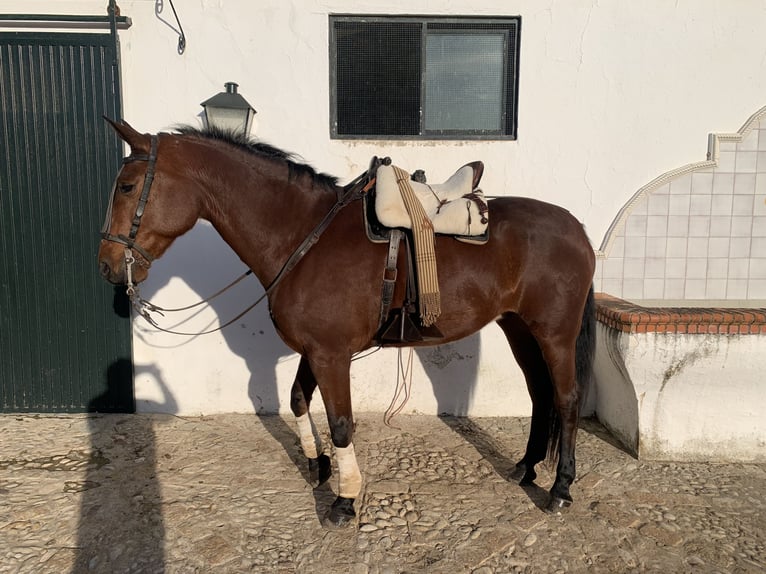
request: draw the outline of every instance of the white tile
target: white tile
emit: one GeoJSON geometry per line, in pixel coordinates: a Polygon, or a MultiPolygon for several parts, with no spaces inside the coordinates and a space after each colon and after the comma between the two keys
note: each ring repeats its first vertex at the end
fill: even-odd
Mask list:
{"type": "Polygon", "coordinates": [[[752,237],[762,237],[766,236],[766,216],[758,216],[753,218],[752,237]]]}
{"type": "Polygon", "coordinates": [[[670,183],[662,185],[654,190],[650,193],[654,196],[659,195],[668,195],[670,192],[670,183]]]}
{"type": "Polygon", "coordinates": [[[691,190],[691,185],[692,179],[691,174],[684,174],[670,182],[670,195],[679,194],[683,194],[688,195],[691,190]]]}
{"type": "Polygon", "coordinates": [[[707,279],[726,279],[728,276],[728,268],[729,260],[726,258],[711,258],[707,260],[707,279]]]}
{"type": "Polygon", "coordinates": [[[624,256],[625,236],[619,235],[613,239],[608,255],[608,258],[620,258],[624,256]]]}
{"type": "Polygon", "coordinates": [[[749,272],[749,259],[743,258],[733,258],[729,260],[728,271],[728,279],[747,279],[749,272]]]}
{"type": "Polygon", "coordinates": [[[646,196],[644,196],[631,206],[629,213],[631,216],[642,215],[646,215],[648,211],[648,200],[646,196]]]}
{"type": "Polygon", "coordinates": [[[766,216],[766,193],[762,194],[757,194],[754,198],[753,211],[753,215],[758,216],[766,216]]]}
{"type": "MultiPolygon", "coordinates": [[[[734,152],[720,152],[718,160],[718,164],[716,168],[716,172],[727,173],[735,173],[735,159],[737,154],[734,152]]],[[[743,153],[749,153],[748,151],[743,153]]]]}
{"type": "Polygon", "coordinates": [[[751,239],[751,252],[754,257],[766,257],[766,237],[755,237],[751,239]]]}
{"type": "Polygon", "coordinates": [[[691,216],[689,223],[689,236],[697,237],[702,236],[709,236],[710,232],[710,216],[691,216]]]}
{"type": "Polygon", "coordinates": [[[643,297],[649,299],[662,299],[664,296],[664,279],[646,279],[644,282],[644,290],[643,297]]]}
{"type": "Polygon", "coordinates": [[[732,211],[733,196],[730,194],[725,195],[715,195],[712,197],[711,210],[711,215],[731,215],[732,211]]]}
{"type": "Polygon", "coordinates": [[[686,273],[686,279],[703,279],[707,277],[707,258],[687,258],[686,273]]]}
{"type": "Polygon", "coordinates": [[[751,195],[733,195],[732,210],[732,214],[736,216],[753,216],[754,197],[751,195]]]}
{"type": "Polygon", "coordinates": [[[726,299],[739,299],[743,300],[747,298],[747,280],[741,279],[727,279],[727,284],[726,299]]]}
{"type": "Polygon", "coordinates": [[[745,258],[750,256],[751,244],[751,238],[747,237],[742,238],[740,237],[735,237],[730,239],[729,258],[745,258]]]}
{"type": "Polygon", "coordinates": [[[749,279],[766,279],[766,258],[751,258],[750,260],[749,279]]]}
{"type": "Polygon", "coordinates": [[[646,240],[646,257],[659,258],[664,258],[666,254],[667,238],[663,237],[648,237],[646,240]]]}
{"type": "Polygon", "coordinates": [[[667,235],[670,237],[684,237],[688,235],[689,225],[689,217],[686,215],[672,215],[668,217],[668,226],[667,235]]]}
{"type": "Polygon", "coordinates": [[[731,216],[712,216],[710,219],[710,237],[723,237],[730,236],[731,230],[731,216]]]}
{"type": "Polygon", "coordinates": [[[762,173],[766,172],[766,152],[757,152],[756,169],[756,173],[762,173]]]}
{"type": "Polygon", "coordinates": [[[759,129],[753,129],[744,136],[742,140],[737,145],[737,151],[754,151],[758,149],[759,137],[759,129]]]}
{"type": "Polygon", "coordinates": [[[766,279],[752,279],[748,281],[748,288],[747,299],[762,299],[766,298],[766,279]]]}
{"type": "Polygon", "coordinates": [[[689,214],[693,216],[698,215],[710,215],[711,213],[712,196],[708,195],[692,195],[690,198],[690,203],[689,214]]]}
{"type": "Polygon", "coordinates": [[[731,141],[719,141],[719,152],[733,152],[737,151],[737,142],[731,141]]]}
{"type": "Polygon", "coordinates": [[[647,222],[648,216],[644,215],[630,215],[626,221],[625,234],[627,236],[646,236],[647,222]]]}
{"type": "Polygon", "coordinates": [[[670,258],[685,258],[687,255],[687,249],[688,239],[685,237],[680,237],[678,238],[672,237],[667,239],[667,245],[666,256],[670,258]]]}
{"type": "Polygon", "coordinates": [[[666,262],[664,258],[647,258],[645,261],[644,277],[648,279],[663,279],[665,276],[665,268],[666,262]]]}
{"type": "Polygon", "coordinates": [[[648,215],[666,215],[668,212],[669,197],[666,195],[656,195],[652,194],[654,195],[649,196],[648,207],[648,215]]]}
{"type": "Polygon", "coordinates": [[[757,152],[736,152],[735,172],[739,173],[756,173],[757,158],[758,154],[757,152]]]}
{"type": "Polygon", "coordinates": [[[684,298],[689,299],[704,299],[706,291],[706,279],[687,279],[685,285],[684,298]]]}
{"type": "Polygon", "coordinates": [[[735,175],[732,173],[721,173],[715,172],[713,180],[713,194],[733,194],[735,175]]]}
{"type": "Polygon", "coordinates": [[[622,279],[608,279],[604,278],[602,284],[602,292],[612,295],[616,297],[622,297],[622,279]]]}
{"type": "Polygon", "coordinates": [[[726,279],[708,279],[706,283],[705,298],[708,299],[725,299],[727,283],[726,279]]]}
{"type": "Polygon", "coordinates": [[[685,258],[666,258],[665,277],[668,279],[685,279],[686,260],[685,258]]]}
{"type": "Polygon", "coordinates": [[[759,136],[758,149],[761,150],[766,150],[766,127],[759,129],[759,136]]]}
{"type": "Polygon", "coordinates": [[[691,194],[712,194],[713,178],[713,173],[708,173],[694,172],[692,175],[691,190],[691,194]]]}
{"type": "Polygon", "coordinates": [[[664,289],[664,299],[684,299],[685,279],[666,279],[664,289]]]}
{"type": "Polygon", "coordinates": [[[737,173],[734,178],[733,193],[736,195],[751,195],[755,192],[757,175],[753,173],[737,173]]]}
{"type": "Polygon", "coordinates": [[[750,237],[752,232],[752,217],[748,216],[732,216],[731,237],[750,237]]]}
{"type": "Polygon", "coordinates": [[[673,195],[669,196],[668,211],[669,215],[688,215],[690,207],[690,195],[686,194],[681,195],[673,195]]]}
{"type": "Polygon", "coordinates": [[[755,194],[762,197],[766,194],[766,173],[758,173],[755,177],[755,194]]]}
{"type": "Polygon", "coordinates": [[[597,268],[596,272],[593,279],[593,287],[596,292],[603,292],[603,279],[600,270],[597,268]]]}
{"type": "MultiPolygon", "coordinates": [[[[625,258],[623,276],[625,280],[630,279],[643,279],[644,273],[645,262],[644,258],[625,258]]],[[[624,281],[624,289],[626,285],[624,281]]]]}
{"type": "Polygon", "coordinates": [[[666,236],[667,232],[668,219],[666,215],[649,215],[647,223],[646,235],[651,237],[666,236]]]}
{"type": "Polygon", "coordinates": [[[643,286],[644,282],[643,279],[625,279],[623,282],[623,288],[622,297],[628,299],[640,299],[645,298],[643,286]]]}
{"type": "Polygon", "coordinates": [[[702,257],[707,258],[708,254],[709,238],[705,237],[689,237],[687,243],[687,257],[701,258],[702,257]]]}
{"type": "Polygon", "coordinates": [[[624,259],[620,258],[612,258],[610,257],[604,261],[603,272],[604,279],[621,279],[623,276],[624,259]]]}
{"type": "Polygon", "coordinates": [[[715,258],[726,258],[729,254],[729,245],[730,241],[728,237],[726,238],[709,238],[708,245],[708,257],[715,258]]]}
{"type": "Polygon", "coordinates": [[[627,237],[625,240],[625,249],[624,254],[626,258],[644,257],[646,249],[646,237],[627,237]]]}

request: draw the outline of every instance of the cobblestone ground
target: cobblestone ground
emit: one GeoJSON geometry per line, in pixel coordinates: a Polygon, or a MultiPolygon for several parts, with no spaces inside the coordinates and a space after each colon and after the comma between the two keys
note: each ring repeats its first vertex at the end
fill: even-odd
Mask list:
{"type": "Polygon", "coordinates": [[[537,488],[524,489],[508,478],[526,443],[528,419],[474,419],[403,416],[393,420],[398,429],[383,426],[381,414],[363,414],[359,416],[355,446],[366,482],[358,503],[358,522],[343,531],[327,531],[319,523],[335,496],[336,480],[314,491],[306,483],[302,455],[291,423],[276,417],[233,415],[198,418],[134,415],[61,416],[0,416],[0,572],[56,573],[77,572],[141,573],[248,572],[398,573],[621,572],[763,572],[766,568],[766,464],[693,464],[641,462],[624,453],[596,423],[585,421],[578,436],[578,479],[571,491],[576,503],[562,516],[542,512],[552,477],[548,468],[541,469],[537,488]]]}

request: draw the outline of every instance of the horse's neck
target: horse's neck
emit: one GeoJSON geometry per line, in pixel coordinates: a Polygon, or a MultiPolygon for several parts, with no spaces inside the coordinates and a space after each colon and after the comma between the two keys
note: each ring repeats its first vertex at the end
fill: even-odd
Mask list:
{"type": "Polygon", "coordinates": [[[209,189],[210,197],[204,218],[209,220],[224,240],[258,277],[262,284],[267,285],[275,278],[288,258],[331,208],[335,196],[330,189],[314,189],[311,177],[300,176],[294,181],[288,181],[286,169],[284,175],[280,173],[280,166],[269,165],[264,169],[224,169],[217,175],[215,189],[209,189]]]}

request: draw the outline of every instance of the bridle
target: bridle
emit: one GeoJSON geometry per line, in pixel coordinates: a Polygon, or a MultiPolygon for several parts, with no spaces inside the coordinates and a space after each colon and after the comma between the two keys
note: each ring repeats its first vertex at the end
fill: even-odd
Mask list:
{"type": "Polygon", "coordinates": [[[115,235],[110,232],[113,204],[117,190],[116,181],[108,206],[105,220],[101,232],[101,237],[105,240],[119,243],[125,246],[125,256],[128,290],[128,295],[132,297],[135,293],[135,287],[132,281],[132,266],[136,261],[133,251],[137,252],[146,262],[146,267],[150,266],[154,258],[146,249],[135,242],[136,238],[145,210],[155,173],[157,157],[158,141],[158,135],[152,135],[149,154],[130,155],[122,159],[123,165],[137,161],[144,161],[148,162],[142,190],[135,212],[128,235],[119,234],[115,235]]]}

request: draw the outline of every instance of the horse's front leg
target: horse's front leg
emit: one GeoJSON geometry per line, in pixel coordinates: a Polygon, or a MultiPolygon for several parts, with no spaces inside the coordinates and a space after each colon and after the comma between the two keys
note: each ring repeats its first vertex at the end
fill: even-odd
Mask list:
{"type": "Polygon", "coordinates": [[[350,386],[350,356],[324,355],[309,357],[311,370],[315,376],[321,392],[327,414],[332,441],[335,449],[339,475],[339,486],[338,495],[323,522],[325,526],[333,528],[345,526],[355,518],[354,502],[361,490],[362,478],[357,462],[352,440],[355,426],[352,413],[350,386]]]}
{"type": "Polygon", "coordinates": [[[303,451],[308,460],[309,482],[313,487],[317,487],[329,479],[332,473],[330,458],[324,453],[321,439],[314,424],[309,411],[311,401],[317,382],[305,357],[301,357],[299,365],[291,391],[291,409],[296,418],[298,433],[303,451]]]}

